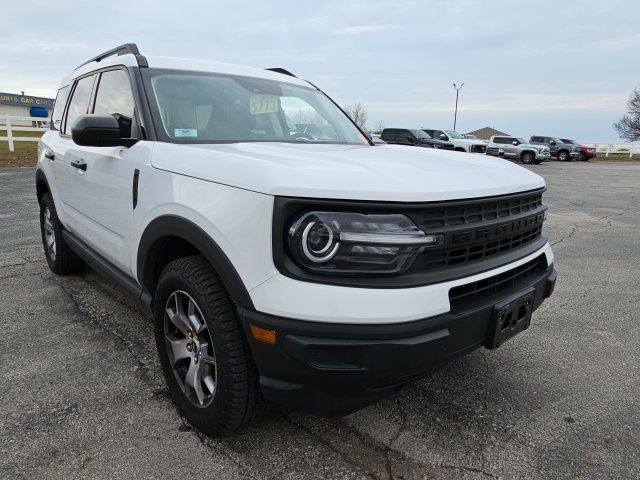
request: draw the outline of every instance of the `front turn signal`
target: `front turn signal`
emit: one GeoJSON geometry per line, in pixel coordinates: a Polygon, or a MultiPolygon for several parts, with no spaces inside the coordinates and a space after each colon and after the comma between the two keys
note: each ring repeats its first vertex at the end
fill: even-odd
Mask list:
{"type": "Polygon", "coordinates": [[[252,336],[256,341],[273,345],[276,343],[277,335],[276,331],[271,329],[262,328],[252,324],[250,324],[250,331],[252,336]]]}

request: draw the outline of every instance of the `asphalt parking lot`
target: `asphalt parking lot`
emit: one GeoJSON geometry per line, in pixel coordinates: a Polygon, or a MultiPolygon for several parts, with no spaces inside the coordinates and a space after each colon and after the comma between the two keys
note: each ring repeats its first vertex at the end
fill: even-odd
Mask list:
{"type": "Polygon", "coordinates": [[[407,387],[398,395],[345,418],[327,419],[290,411],[277,411],[261,424],[231,438],[213,439],[199,435],[182,422],[166,392],[156,356],[150,317],[137,310],[118,288],[88,270],[80,276],[58,277],[49,272],[41,252],[32,169],[0,168],[0,326],[3,344],[0,353],[0,478],[141,478],[432,479],[536,478],[639,479],[640,469],[640,163],[550,163],[530,168],[546,177],[549,189],[545,199],[551,210],[545,232],[554,246],[559,279],[554,296],[535,313],[531,328],[497,351],[479,350],[407,387]]]}

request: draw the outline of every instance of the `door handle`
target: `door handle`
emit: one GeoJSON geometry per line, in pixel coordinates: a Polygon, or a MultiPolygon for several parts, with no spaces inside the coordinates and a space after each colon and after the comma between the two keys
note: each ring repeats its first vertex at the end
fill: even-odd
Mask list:
{"type": "Polygon", "coordinates": [[[87,170],[87,165],[85,161],[80,160],[78,161],[73,161],[71,162],[71,166],[77,169],[85,171],[87,170]]]}
{"type": "Polygon", "coordinates": [[[55,159],[55,155],[54,153],[50,151],[47,151],[44,153],[44,157],[49,160],[52,161],[56,160],[55,159]]]}

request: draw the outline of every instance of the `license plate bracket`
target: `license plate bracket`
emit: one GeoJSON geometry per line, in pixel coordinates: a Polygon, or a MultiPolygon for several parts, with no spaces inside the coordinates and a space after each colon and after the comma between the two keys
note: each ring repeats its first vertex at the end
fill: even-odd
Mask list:
{"type": "Polygon", "coordinates": [[[492,350],[498,348],[508,340],[529,327],[532,315],[535,294],[535,290],[531,289],[525,293],[521,292],[518,296],[494,306],[490,324],[485,343],[485,347],[492,350]]]}

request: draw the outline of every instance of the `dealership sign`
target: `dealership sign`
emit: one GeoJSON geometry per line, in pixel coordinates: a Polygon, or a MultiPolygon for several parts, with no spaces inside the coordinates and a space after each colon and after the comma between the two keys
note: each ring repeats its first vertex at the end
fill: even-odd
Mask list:
{"type": "Polygon", "coordinates": [[[42,107],[48,109],[52,109],[54,104],[54,99],[49,98],[29,96],[0,92],[0,105],[14,105],[28,107],[42,107]]]}

